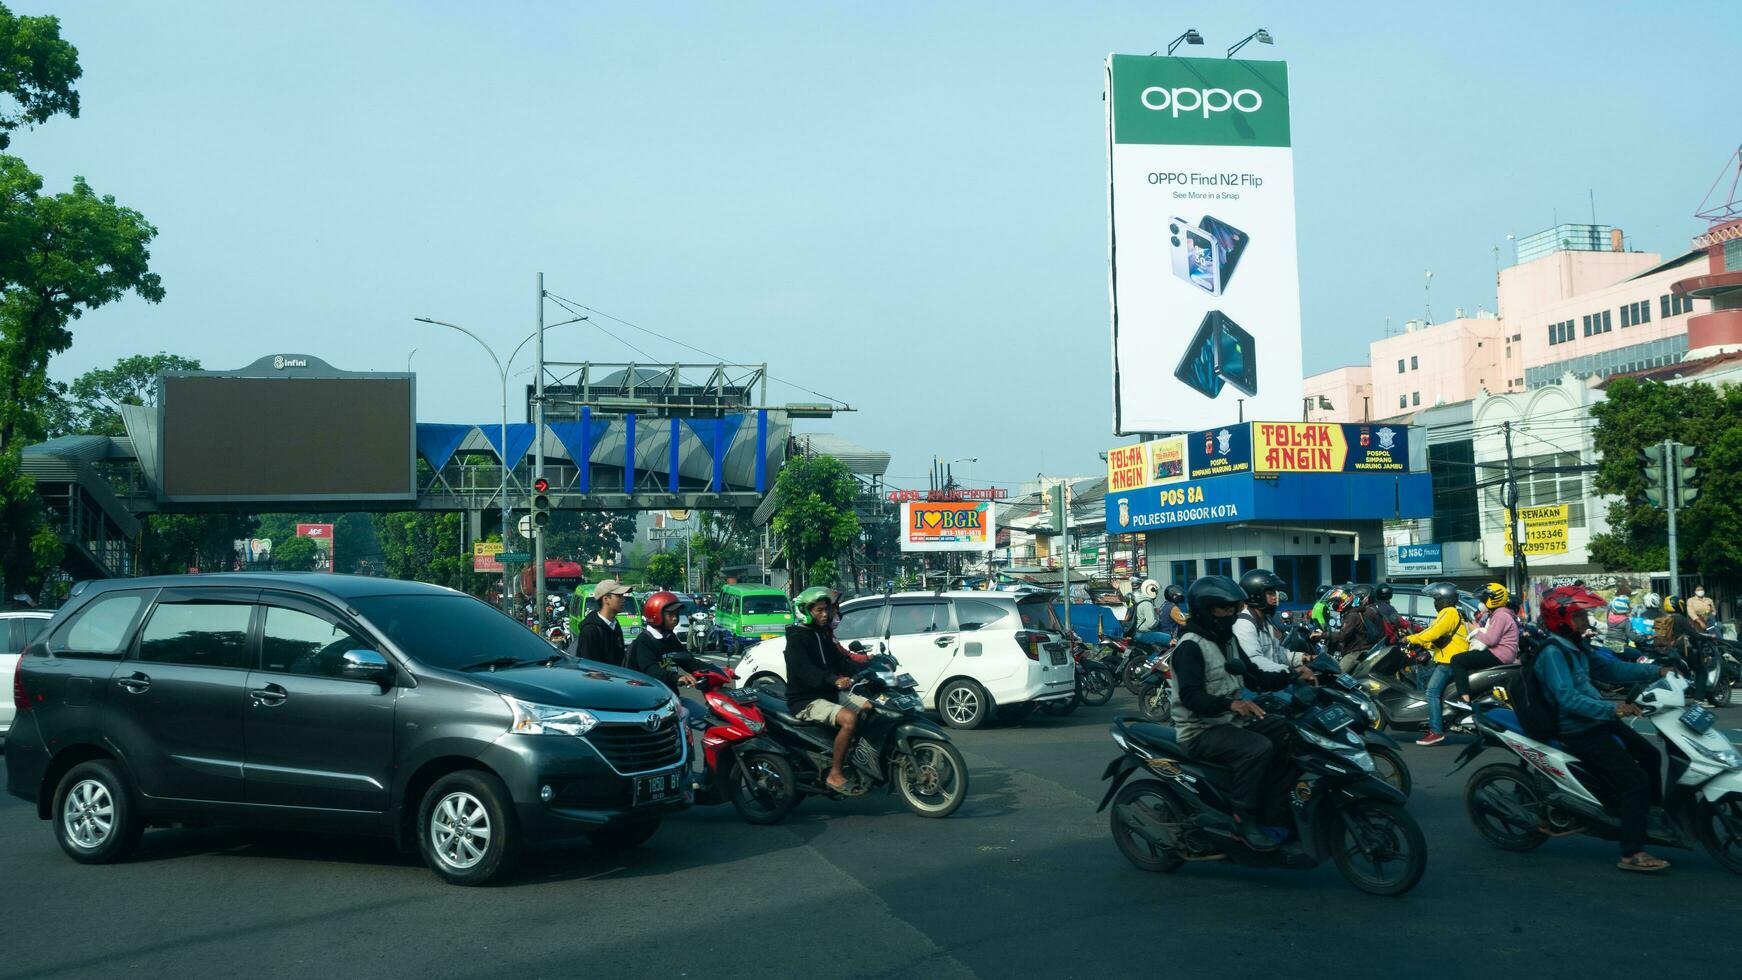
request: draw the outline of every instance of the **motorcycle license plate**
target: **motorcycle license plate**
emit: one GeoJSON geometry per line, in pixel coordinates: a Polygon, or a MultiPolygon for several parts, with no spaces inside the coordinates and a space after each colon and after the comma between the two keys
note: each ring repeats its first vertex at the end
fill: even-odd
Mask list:
{"type": "Polygon", "coordinates": [[[1355,718],[1347,709],[1340,705],[1333,704],[1321,709],[1318,715],[1318,722],[1328,731],[1335,733],[1353,724],[1355,718]]]}
{"type": "Polygon", "coordinates": [[[1352,678],[1345,674],[1339,674],[1335,676],[1335,681],[1339,686],[1349,690],[1354,690],[1358,688],[1358,683],[1352,678]]]}
{"type": "Polygon", "coordinates": [[[671,772],[635,777],[634,788],[634,805],[638,806],[655,803],[677,796],[681,791],[683,774],[680,770],[671,772]]]}
{"type": "Polygon", "coordinates": [[[1703,735],[1712,728],[1715,722],[1715,717],[1708,709],[1700,705],[1693,705],[1688,707],[1682,712],[1680,719],[1682,723],[1696,734],[1703,735]]]}

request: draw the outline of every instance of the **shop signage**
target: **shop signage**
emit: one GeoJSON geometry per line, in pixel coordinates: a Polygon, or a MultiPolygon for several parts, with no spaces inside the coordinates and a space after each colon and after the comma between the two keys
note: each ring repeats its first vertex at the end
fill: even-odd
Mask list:
{"type": "Polygon", "coordinates": [[[1225,523],[1248,519],[1253,511],[1253,489],[1251,480],[1211,480],[1186,482],[1170,487],[1152,487],[1116,496],[1110,493],[1107,498],[1109,533],[1146,532],[1205,523],[1225,523]]]}
{"type": "Polygon", "coordinates": [[[1349,452],[1346,467],[1351,472],[1405,472],[1409,470],[1408,429],[1403,426],[1377,425],[1363,423],[1342,425],[1349,452]]]}
{"type": "Polygon", "coordinates": [[[1189,434],[1186,438],[1189,462],[1188,477],[1192,480],[1247,472],[1251,472],[1253,460],[1251,429],[1248,425],[1234,425],[1189,434]]]}
{"type": "Polygon", "coordinates": [[[1181,482],[1187,479],[1188,454],[1186,449],[1187,436],[1179,435],[1137,444],[1119,447],[1108,451],[1108,492],[1112,493],[1181,482]]]}
{"type": "Polygon", "coordinates": [[[1435,575],[1443,572],[1443,546],[1439,544],[1413,544],[1394,547],[1389,563],[1388,572],[1397,575],[1435,575]]]}
{"type": "Polygon", "coordinates": [[[1260,473],[1406,472],[1409,468],[1406,428],[1386,425],[1322,423],[1252,422],[1253,468],[1260,473]]]}
{"type": "Polygon", "coordinates": [[[1299,410],[1302,362],[1288,71],[1284,62],[1113,55],[1106,60],[1106,89],[1115,432],[1176,432],[1215,418],[1238,417],[1237,399],[1253,417],[1286,418],[1299,410]]]}
{"type": "Polygon", "coordinates": [[[966,551],[982,552],[993,550],[997,535],[991,502],[909,501],[901,504],[902,533],[901,550],[911,552],[966,551]]]}
{"type": "MultiPolygon", "coordinates": [[[[1568,553],[1569,549],[1569,506],[1565,504],[1520,507],[1517,512],[1523,523],[1524,543],[1523,553],[1527,556],[1568,553]]],[[[1512,515],[1508,510],[1504,540],[1504,550],[1507,555],[1514,554],[1513,524],[1512,515]]]]}
{"type": "Polygon", "coordinates": [[[1000,487],[987,488],[956,488],[925,490],[889,490],[887,497],[891,502],[900,503],[911,501],[986,501],[1008,499],[1008,489],[1000,487]]]}
{"type": "Polygon", "coordinates": [[[505,548],[501,541],[473,542],[473,572],[490,572],[499,573],[504,570],[499,558],[505,548]]]}

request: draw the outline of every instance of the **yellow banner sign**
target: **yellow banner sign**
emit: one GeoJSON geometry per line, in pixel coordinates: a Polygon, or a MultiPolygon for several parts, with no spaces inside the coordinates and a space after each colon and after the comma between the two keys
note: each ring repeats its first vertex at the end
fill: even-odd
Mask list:
{"type": "Polygon", "coordinates": [[[1148,470],[1146,444],[1140,443],[1111,449],[1107,457],[1107,493],[1114,493],[1145,488],[1148,484],[1148,470]]]}
{"type": "MultiPolygon", "coordinates": [[[[1569,552],[1569,506],[1565,504],[1522,507],[1518,509],[1518,517],[1522,519],[1524,530],[1523,552],[1526,556],[1556,554],[1563,554],[1569,552]]],[[[1504,550],[1507,555],[1514,554],[1513,515],[1507,511],[1504,550]]]]}
{"type": "Polygon", "coordinates": [[[503,543],[499,541],[487,541],[485,542],[474,542],[472,552],[474,568],[474,572],[499,572],[504,569],[497,557],[504,551],[503,543]]]}
{"type": "Polygon", "coordinates": [[[1261,422],[1252,424],[1254,470],[1263,473],[1339,473],[1343,471],[1349,448],[1341,425],[1333,423],[1277,423],[1261,422]]]}

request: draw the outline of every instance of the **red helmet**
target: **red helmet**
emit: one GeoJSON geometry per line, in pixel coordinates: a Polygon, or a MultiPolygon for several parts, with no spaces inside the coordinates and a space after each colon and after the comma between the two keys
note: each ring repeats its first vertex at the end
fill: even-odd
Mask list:
{"type": "Polygon", "coordinates": [[[669,591],[658,591],[647,597],[642,606],[642,619],[646,623],[659,628],[663,622],[663,615],[669,609],[681,609],[683,602],[679,596],[669,591]]]}
{"type": "Polygon", "coordinates": [[[1576,611],[1600,609],[1606,605],[1605,601],[1599,596],[1585,588],[1578,586],[1562,586],[1545,593],[1540,602],[1540,625],[1550,632],[1576,639],[1579,631],[1572,625],[1572,616],[1576,611]]]}

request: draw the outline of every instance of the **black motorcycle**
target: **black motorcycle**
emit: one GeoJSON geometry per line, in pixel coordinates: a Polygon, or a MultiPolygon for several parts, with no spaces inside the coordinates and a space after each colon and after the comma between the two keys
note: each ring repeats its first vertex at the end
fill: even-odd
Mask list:
{"type": "MultiPolygon", "coordinates": [[[[1377,705],[1380,716],[1377,728],[1425,729],[1428,724],[1429,709],[1424,681],[1435,667],[1431,653],[1419,647],[1381,642],[1359,657],[1348,674],[1377,705]]],[[[1470,682],[1472,697],[1480,697],[1496,687],[1504,687],[1514,679],[1520,667],[1515,662],[1472,672],[1470,682]]],[[[1442,708],[1447,729],[1473,731],[1470,705],[1456,698],[1452,686],[1447,686],[1442,708]]]]}
{"type": "Polygon", "coordinates": [[[1356,716],[1356,725],[1379,776],[1407,797],[1412,791],[1413,779],[1396,740],[1379,729],[1380,715],[1378,705],[1356,680],[1342,671],[1337,660],[1321,653],[1307,664],[1319,678],[1315,696],[1320,704],[1340,703],[1356,716]]]}
{"type": "Polygon", "coordinates": [[[1175,729],[1128,717],[1115,718],[1111,736],[1124,752],[1110,763],[1102,777],[1112,782],[1098,810],[1111,807],[1110,824],[1116,846],[1133,865],[1144,870],[1168,873],[1188,861],[1228,860],[1234,863],[1307,870],[1329,858],[1352,886],[1374,895],[1395,896],[1408,892],[1420,879],[1426,867],[1426,838],[1405,807],[1405,796],[1379,776],[1355,726],[1355,716],[1341,704],[1318,705],[1315,694],[1291,692],[1264,694],[1256,702],[1268,713],[1286,717],[1293,725],[1285,834],[1275,851],[1254,851],[1239,839],[1226,791],[1229,769],[1192,760],[1175,739],[1175,729]]]}
{"type": "Polygon", "coordinates": [[[1169,684],[1171,677],[1171,656],[1165,653],[1155,653],[1145,664],[1137,695],[1139,707],[1145,718],[1151,721],[1165,723],[1171,718],[1171,690],[1169,684]]]}
{"type": "MultiPolygon", "coordinates": [[[[970,779],[965,762],[943,729],[924,713],[916,681],[887,653],[880,652],[852,677],[850,692],[869,699],[870,706],[861,712],[857,732],[842,766],[848,785],[837,791],[825,782],[831,765],[835,728],[802,722],[787,711],[784,685],[767,681],[760,705],[768,724],[767,735],[792,752],[796,784],[788,792],[834,798],[861,796],[879,784],[897,792],[909,810],[922,817],[941,818],[952,814],[965,799],[970,779]]],[[[850,648],[861,653],[862,644],[854,643],[850,648]]]]}
{"type": "Polygon", "coordinates": [[[1141,696],[1144,679],[1149,672],[1149,666],[1155,657],[1166,653],[1172,647],[1157,647],[1133,639],[1128,646],[1125,659],[1119,669],[1119,677],[1126,688],[1135,695],[1141,696]]]}

